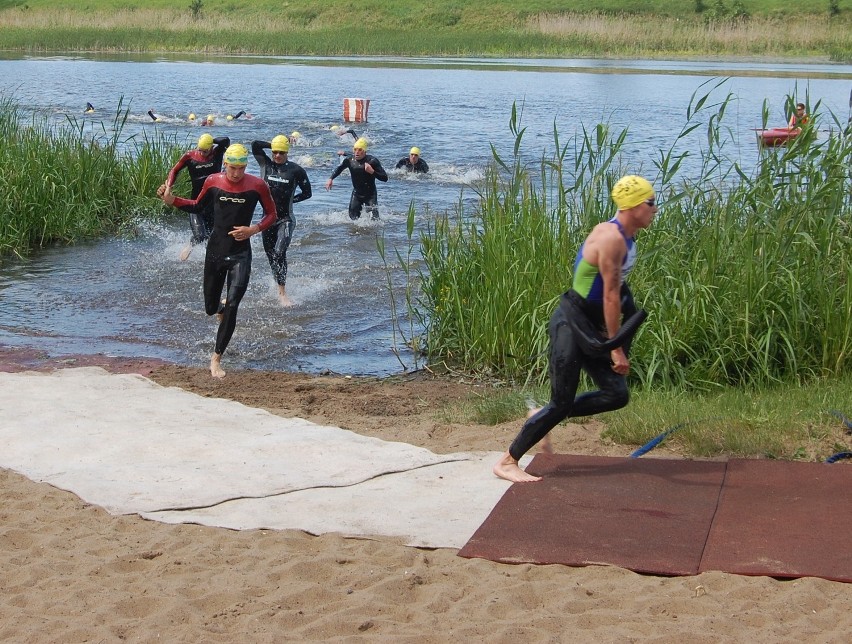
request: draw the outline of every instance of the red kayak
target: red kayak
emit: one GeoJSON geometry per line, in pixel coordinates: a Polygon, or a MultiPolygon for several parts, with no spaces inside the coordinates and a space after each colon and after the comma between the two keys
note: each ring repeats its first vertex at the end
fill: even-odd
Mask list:
{"type": "Polygon", "coordinates": [[[767,147],[775,147],[784,145],[795,138],[801,131],[797,129],[790,130],[786,127],[757,130],[758,144],[767,147]]]}

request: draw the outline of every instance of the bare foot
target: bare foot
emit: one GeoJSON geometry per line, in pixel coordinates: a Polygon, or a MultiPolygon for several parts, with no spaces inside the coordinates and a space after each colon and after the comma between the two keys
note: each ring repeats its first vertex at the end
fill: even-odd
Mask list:
{"type": "Polygon", "coordinates": [[[212,377],[220,379],[225,377],[226,373],[221,366],[221,355],[214,352],[211,358],[210,365],[210,369],[212,377]]]}
{"type": "Polygon", "coordinates": [[[192,251],[193,247],[191,243],[185,246],[181,251],[179,257],[180,261],[186,261],[189,257],[192,251]]]}
{"type": "Polygon", "coordinates": [[[279,293],[278,294],[279,303],[283,306],[286,307],[292,306],[292,302],[286,293],[284,285],[279,285],[278,288],[279,293]]]}
{"type": "Polygon", "coordinates": [[[518,462],[506,451],[499,461],[493,466],[493,473],[498,477],[513,482],[531,482],[540,481],[542,477],[537,477],[527,473],[519,467],[518,462]]]}

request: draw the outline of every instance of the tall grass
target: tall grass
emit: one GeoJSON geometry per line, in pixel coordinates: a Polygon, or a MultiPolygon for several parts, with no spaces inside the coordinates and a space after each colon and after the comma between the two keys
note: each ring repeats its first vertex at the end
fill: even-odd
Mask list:
{"type": "MultiPolygon", "coordinates": [[[[195,19],[189,8],[152,2],[141,8],[95,3],[84,8],[74,5],[43,6],[36,1],[21,8],[0,10],[0,49],[31,51],[75,51],[249,53],[272,55],[390,55],[593,56],[750,55],[791,57],[813,56],[852,60],[852,34],[848,10],[835,18],[801,12],[793,19],[772,13],[748,20],[706,22],[694,12],[694,3],[681,3],[660,15],[638,17],[626,7],[604,8],[593,14],[594,6],[586,6],[583,13],[553,13],[553,4],[544,1],[521,7],[508,3],[445,3],[443,9],[418,3],[350,4],[331,2],[318,5],[295,3],[286,6],[255,3],[250,7],[218,2],[203,3],[202,19],[195,19]]],[[[791,9],[789,3],[784,4],[784,15],[791,9]]]]}
{"type": "Polygon", "coordinates": [[[154,193],[180,150],[164,139],[152,139],[122,141],[121,134],[128,112],[119,104],[113,122],[108,126],[70,118],[64,123],[52,123],[44,115],[35,115],[26,123],[14,98],[0,96],[0,138],[4,143],[4,153],[0,158],[0,209],[4,214],[0,221],[0,257],[11,254],[23,255],[32,249],[55,243],[67,243],[120,230],[141,214],[155,215],[163,210],[154,193]]]}
{"type": "MultiPolygon", "coordinates": [[[[714,99],[715,86],[691,99],[683,127],[669,149],[660,150],[652,180],[663,203],[655,223],[638,238],[640,258],[630,280],[637,299],[652,313],[632,347],[632,376],[646,386],[709,390],[729,385],[757,385],[838,375],[852,371],[852,135],[844,120],[822,113],[819,104],[808,106],[816,124],[833,126],[831,135],[817,139],[816,128],[808,129],[788,147],[765,151],[755,171],[749,174],[725,156],[730,137],[723,120],[731,98],[714,99]],[[685,142],[694,131],[704,131],[700,170],[691,177],[680,177],[684,159],[693,152],[685,142]]],[[[469,213],[462,207],[437,218],[420,237],[424,265],[420,305],[413,311],[425,324],[424,348],[430,362],[444,362],[467,371],[482,371],[511,379],[541,381],[546,373],[547,322],[558,298],[571,284],[571,265],[580,243],[593,225],[615,214],[608,192],[629,165],[622,152],[626,131],[614,132],[604,123],[562,144],[554,129],[555,156],[532,163],[522,162],[523,130],[514,109],[510,127],[515,138],[514,157],[506,161],[494,152],[494,166],[484,182],[477,209],[469,213]]]]}

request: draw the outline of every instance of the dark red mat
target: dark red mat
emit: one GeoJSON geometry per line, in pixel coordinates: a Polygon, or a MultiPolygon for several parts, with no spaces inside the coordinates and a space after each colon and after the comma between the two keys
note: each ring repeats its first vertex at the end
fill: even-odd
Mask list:
{"type": "Polygon", "coordinates": [[[716,508],[726,463],[538,454],[526,470],[545,477],[541,482],[512,485],[483,524],[459,552],[460,556],[482,558],[509,563],[558,563],[570,565],[611,564],[636,571],[670,575],[697,574],[705,542],[716,508]]]}
{"type": "Polygon", "coordinates": [[[749,460],[733,460],[729,462],[718,511],[712,525],[700,570],[719,570],[738,574],[789,577],[815,576],[838,581],[852,582],[852,467],[843,463],[834,464],[749,460]]]}
{"type": "Polygon", "coordinates": [[[797,463],[780,461],[734,460],[729,463],[642,458],[638,459],[539,454],[526,469],[545,478],[542,482],[513,485],[458,555],[510,563],[558,563],[570,565],[609,564],[640,572],[667,575],[689,575],[708,570],[781,577],[817,576],[840,581],[852,581],[852,468],[847,464],[797,463]]]}

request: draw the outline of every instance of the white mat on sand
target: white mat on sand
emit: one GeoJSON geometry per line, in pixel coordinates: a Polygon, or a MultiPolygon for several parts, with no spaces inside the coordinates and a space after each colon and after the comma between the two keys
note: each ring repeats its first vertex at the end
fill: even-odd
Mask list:
{"type": "Polygon", "coordinates": [[[139,375],[115,375],[94,367],[39,373],[0,374],[0,466],[69,491],[116,514],[138,513],[148,518],[173,523],[187,522],[241,529],[264,528],[295,528],[313,533],[338,532],[348,535],[382,535],[399,537],[413,545],[432,547],[461,547],[483,521],[510,484],[491,475],[489,465],[499,454],[465,453],[438,455],[419,447],[362,436],[346,430],[278,416],[231,401],[203,397],[175,388],[164,388],[139,375]]]}

